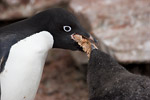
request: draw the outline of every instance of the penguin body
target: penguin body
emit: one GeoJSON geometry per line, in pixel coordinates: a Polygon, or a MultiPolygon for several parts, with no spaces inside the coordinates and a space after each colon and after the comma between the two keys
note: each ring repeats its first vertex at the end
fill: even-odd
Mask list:
{"type": "Polygon", "coordinates": [[[41,78],[42,72],[43,72],[43,68],[48,51],[52,48],[56,48],[74,50],[82,50],[78,44],[70,37],[74,34],[78,34],[83,36],[87,38],[91,37],[84,29],[80,24],[74,15],[73,15],[69,12],[63,9],[59,8],[52,8],[37,14],[36,15],[32,17],[12,24],[4,27],[0,29],[0,78],[1,96],[1,100],[34,100],[41,78]]]}
{"type": "Polygon", "coordinates": [[[95,50],[92,51],[90,61],[89,59],[88,73],[88,77],[89,93],[90,99],[88,100],[150,100],[150,80],[148,77],[144,76],[136,75],[129,72],[122,66],[117,63],[112,57],[105,53],[95,49],[95,50]]]}

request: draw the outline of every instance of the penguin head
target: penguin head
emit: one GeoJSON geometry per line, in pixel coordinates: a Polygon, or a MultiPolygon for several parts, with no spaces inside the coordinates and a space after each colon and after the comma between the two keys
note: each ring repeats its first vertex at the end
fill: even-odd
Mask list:
{"type": "Polygon", "coordinates": [[[54,39],[54,43],[53,48],[58,48],[74,50],[81,50],[82,52],[82,48],[78,45],[78,43],[74,41],[71,37],[72,36],[70,35],[77,34],[81,35],[87,38],[93,39],[93,41],[95,40],[81,25],[75,16],[71,13],[61,8],[52,8],[54,9],[50,9],[49,11],[51,15],[50,18],[50,24],[49,22],[48,30],[52,35],[54,39]]]}

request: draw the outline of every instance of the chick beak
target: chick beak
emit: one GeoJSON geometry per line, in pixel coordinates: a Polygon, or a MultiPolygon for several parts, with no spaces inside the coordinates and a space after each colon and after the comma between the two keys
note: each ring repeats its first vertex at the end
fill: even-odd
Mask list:
{"type": "Polygon", "coordinates": [[[98,40],[95,37],[90,34],[89,34],[90,37],[89,37],[89,40],[92,42],[92,44],[91,44],[91,50],[97,49],[97,47],[95,47],[95,46],[98,46],[98,40]],[[93,43],[94,43],[94,44],[93,43]],[[95,45],[95,46],[94,45],[95,45]]]}
{"type": "MultiPolygon", "coordinates": [[[[97,45],[98,44],[98,40],[95,38],[95,36],[92,35],[93,34],[85,33],[85,34],[81,34],[81,36],[83,36],[85,38],[91,41],[91,42],[97,45]]],[[[77,33],[78,34],[78,33],[77,33]]],[[[80,35],[80,34],[79,35],[80,35]]]]}
{"type": "Polygon", "coordinates": [[[89,40],[93,41],[96,45],[98,42],[98,41],[95,37],[90,34],[89,40]]]}

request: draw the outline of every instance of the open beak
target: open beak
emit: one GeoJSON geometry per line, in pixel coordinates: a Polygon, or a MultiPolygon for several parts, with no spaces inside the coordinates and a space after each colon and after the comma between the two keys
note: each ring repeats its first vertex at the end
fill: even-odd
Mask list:
{"type": "MultiPolygon", "coordinates": [[[[88,36],[86,36],[78,34],[72,34],[71,37],[75,42],[76,40],[76,42],[78,45],[79,46],[82,48],[82,52],[83,51],[88,55],[86,56],[90,57],[91,51],[95,49],[98,49],[97,45],[96,47],[97,41],[93,36],[92,36],[88,34],[84,34],[86,35],[88,36]]],[[[80,48],[79,50],[81,50],[80,48]]]]}
{"type": "Polygon", "coordinates": [[[93,43],[97,44],[98,42],[99,41],[95,38],[96,37],[88,33],[83,34],[73,33],[76,34],[81,35],[83,37],[89,40],[93,43]]]}
{"type": "Polygon", "coordinates": [[[79,48],[80,46],[80,51],[81,49],[81,44],[84,43],[85,43],[85,41],[87,42],[88,40],[91,44],[91,48],[92,50],[97,48],[97,46],[96,46],[98,43],[97,39],[93,36],[92,35],[87,33],[83,34],[81,34],[75,33],[71,35],[71,38],[77,42],[79,44],[80,44],[79,48]],[[85,40],[83,39],[87,39],[85,40]],[[75,37],[76,37],[76,38],[75,39],[75,37]]]}

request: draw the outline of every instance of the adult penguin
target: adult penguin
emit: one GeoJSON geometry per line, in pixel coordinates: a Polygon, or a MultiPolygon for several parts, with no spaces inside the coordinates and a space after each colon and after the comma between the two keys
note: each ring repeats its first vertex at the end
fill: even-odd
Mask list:
{"type": "Polygon", "coordinates": [[[72,39],[71,40],[71,35],[75,34],[79,34],[87,38],[91,38],[90,34],[88,34],[80,24],[76,18],[72,14],[65,10],[60,8],[52,8],[37,14],[34,16],[30,18],[12,24],[7,26],[0,29],[0,76],[1,96],[1,100],[34,100],[40,81],[45,61],[47,55],[49,50],[53,48],[57,48],[75,50],[81,50],[80,46],[72,39]]]}

